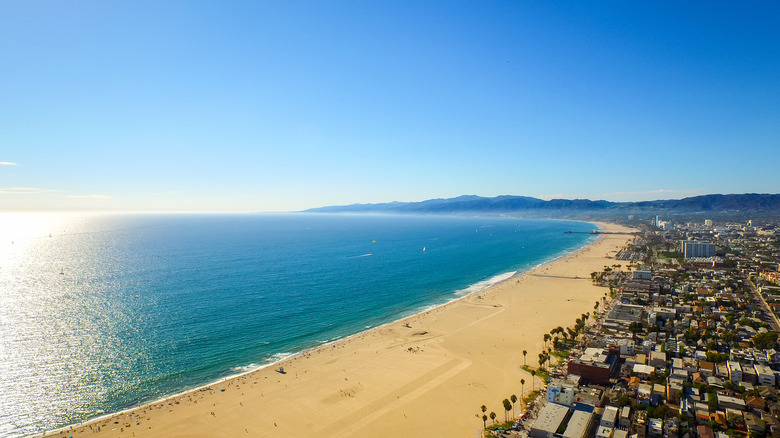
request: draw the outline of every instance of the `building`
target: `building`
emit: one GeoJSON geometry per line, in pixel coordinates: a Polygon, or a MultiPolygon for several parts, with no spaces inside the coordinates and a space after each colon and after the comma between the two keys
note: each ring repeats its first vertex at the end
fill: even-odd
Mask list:
{"type": "Polygon", "coordinates": [[[775,377],[774,371],[768,366],[764,364],[755,364],[754,366],[758,381],[758,385],[765,386],[774,387],[776,382],[775,377]]]}
{"type": "Polygon", "coordinates": [[[728,377],[731,382],[735,384],[739,384],[742,380],[742,370],[739,362],[735,361],[728,361],[726,365],[728,372],[728,377]]]}
{"type": "Polygon", "coordinates": [[[747,363],[742,369],[742,382],[748,382],[754,385],[758,384],[758,377],[756,372],[753,366],[747,363]]]}
{"type": "Polygon", "coordinates": [[[737,410],[742,411],[746,411],[746,404],[744,400],[740,398],[719,394],[718,397],[718,402],[721,408],[737,410]]]}
{"type": "Polygon", "coordinates": [[[557,432],[562,423],[564,422],[569,413],[569,408],[565,406],[554,403],[548,403],[542,410],[530,430],[529,435],[532,438],[552,438],[557,432]]]}
{"type": "Polygon", "coordinates": [[[548,403],[555,403],[566,406],[571,407],[575,400],[575,391],[578,385],[576,383],[561,379],[555,379],[548,383],[547,392],[547,399],[548,403]]]}
{"type": "Polygon", "coordinates": [[[648,437],[653,438],[661,438],[663,435],[663,420],[658,418],[650,418],[648,422],[648,437]]]}
{"type": "Polygon", "coordinates": [[[618,408],[614,406],[605,406],[600,423],[600,426],[611,428],[615,428],[617,424],[618,412],[618,408]]]}
{"type": "Polygon", "coordinates": [[[648,380],[653,372],[655,372],[655,368],[651,366],[647,365],[639,364],[634,364],[632,371],[640,378],[644,380],[648,380]]]}
{"type": "Polygon", "coordinates": [[[632,278],[636,280],[652,280],[653,276],[652,272],[651,271],[643,270],[638,270],[633,272],[633,274],[632,278]]]}
{"type": "Polygon", "coordinates": [[[667,356],[665,352],[659,351],[650,351],[649,365],[656,368],[666,368],[667,364],[667,356]]]}
{"type": "Polygon", "coordinates": [[[629,356],[633,356],[635,353],[635,344],[636,344],[634,340],[629,338],[620,338],[617,342],[620,352],[621,357],[629,356]]]}
{"type": "Polygon", "coordinates": [[[715,256],[715,245],[707,242],[688,240],[681,242],[681,251],[686,259],[690,258],[699,257],[706,258],[715,256]]]}
{"type": "Polygon", "coordinates": [[[599,384],[610,384],[609,380],[617,364],[616,356],[609,354],[608,350],[590,347],[576,360],[569,362],[568,367],[568,374],[575,374],[581,376],[584,381],[599,384]]]}
{"type": "Polygon", "coordinates": [[[576,410],[572,414],[567,424],[566,429],[562,435],[563,438],[584,438],[590,435],[590,430],[592,426],[593,413],[584,411],[576,410]]]}
{"type": "Polygon", "coordinates": [[[619,427],[627,430],[631,423],[630,418],[631,406],[625,406],[620,410],[619,421],[619,427]]]}
{"type": "Polygon", "coordinates": [[[626,323],[639,322],[644,312],[644,307],[640,305],[634,305],[630,304],[618,303],[611,311],[607,319],[609,321],[613,321],[619,323],[626,323]]]}

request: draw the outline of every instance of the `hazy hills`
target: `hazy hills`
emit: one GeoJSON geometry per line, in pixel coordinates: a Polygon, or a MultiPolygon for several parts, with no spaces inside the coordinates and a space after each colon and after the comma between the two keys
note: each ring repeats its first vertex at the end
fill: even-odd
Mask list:
{"type": "Polygon", "coordinates": [[[712,194],[673,200],[664,200],[637,202],[612,202],[600,200],[576,199],[555,199],[547,201],[530,197],[505,195],[489,198],[470,195],[444,199],[434,199],[418,202],[397,202],[374,204],[359,204],[323,207],[305,210],[309,212],[332,213],[379,213],[424,214],[502,214],[529,217],[592,218],[598,218],[634,215],[640,217],[662,215],[667,217],[680,216],[736,217],[771,217],[780,218],[780,194],[732,194],[728,195],[712,194]]]}

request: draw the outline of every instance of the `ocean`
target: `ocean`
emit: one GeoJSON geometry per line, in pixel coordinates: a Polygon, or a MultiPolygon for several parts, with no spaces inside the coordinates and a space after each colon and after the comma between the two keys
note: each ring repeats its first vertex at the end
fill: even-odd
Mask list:
{"type": "Polygon", "coordinates": [[[590,223],[491,217],[411,216],[298,214],[168,215],[4,214],[0,217],[0,436],[18,437],[39,433],[142,404],[276,362],[291,355],[381,325],[477,291],[584,246],[594,239],[590,223]]]}

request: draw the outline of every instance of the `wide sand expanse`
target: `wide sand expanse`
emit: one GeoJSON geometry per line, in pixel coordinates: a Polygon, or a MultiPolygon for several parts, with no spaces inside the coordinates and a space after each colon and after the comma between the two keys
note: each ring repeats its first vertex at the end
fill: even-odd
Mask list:
{"type": "MultiPolygon", "coordinates": [[[[536,367],[544,333],[558,326],[571,326],[580,315],[593,310],[593,305],[608,290],[592,285],[590,273],[619,262],[612,257],[632,236],[602,234],[596,242],[581,250],[486,290],[423,313],[366,332],[290,359],[271,368],[265,368],[208,387],[53,434],[58,435],[124,437],[230,437],[238,436],[389,437],[478,437],[482,427],[480,406],[484,404],[503,421],[505,413],[501,400],[532,390],[531,375],[520,369],[524,362],[536,367]],[[283,365],[285,374],[275,371],[283,365]]],[[[600,224],[602,231],[621,232],[630,229],[610,224],[600,224]]]]}

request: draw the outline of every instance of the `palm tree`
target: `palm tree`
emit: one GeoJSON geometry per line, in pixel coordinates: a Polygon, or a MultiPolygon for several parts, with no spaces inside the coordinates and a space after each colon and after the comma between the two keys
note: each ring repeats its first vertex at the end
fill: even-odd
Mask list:
{"type": "Polygon", "coordinates": [[[507,414],[512,408],[512,404],[508,399],[504,399],[502,402],[505,410],[505,421],[508,421],[507,414]]]}
{"type": "Polygon", "coordinates": [[[525,350],[523,350],[522,353],[524,357],[524,366],[526,366],[526,357],[528,352],[525,350]]]}
{"type": "Polygon", "coordinates": [[[535,389],[534,387],[535,381],[536,370],[531,370],[532,380],[532,391],[536,390],[535,389]]]}
{"type": "Polygon", "coordinates": [[[483,429],[487,428],[486,427],[486,422],[488,418],[488,416],[484,414],[482,415],[483,423],[483,429]]]}
{"type": "Polygon", "coordinates": [[[514,394],[513,393],[510,397],[510,401],[512,402],[512,406],[513,418],[515,417],[514,406],[516,403],[518,399],[516,395],[514,394]]]}
{"type": "Polygon", "coordinates": [[[495,412],[490,412],[489,416],[495,425],[495,420],[496,416],[495,412]]]}
{"type": "Polygon", "coordinates": [[[486,405],[482,405],[481,408],[481,412],[484,414],[485,413],[487,409],[486,405]]]}
{"type": "Polygon", "coordinates": [[[521,396],[524,400],[524,388],[525,380],[523,379],[521,379],[521,396]]]}
{"type": "Polygon", "coordinates": [[[551,338],[550,334],[546,333],[545,333],[543,337],[544,342],[546,348],[547,343],[551,338]]]}

